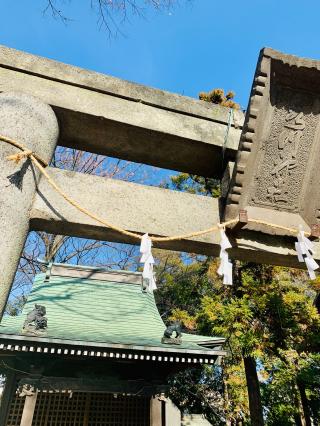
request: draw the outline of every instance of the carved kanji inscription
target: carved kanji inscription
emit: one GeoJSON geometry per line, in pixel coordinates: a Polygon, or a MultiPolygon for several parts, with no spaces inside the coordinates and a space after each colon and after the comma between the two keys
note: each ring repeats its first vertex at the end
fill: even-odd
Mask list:
{"type": "MultiPolygon", "coordinates": [[[[320,185],[320,176],[318,164],[320,156],[320,65],[315,67],[315,61],[305,59],[302,66],[295,66],[302,59],[283,54],[265,48],[261,53],[258,64],[240,144],[239,152],[234,169],[228,196],[225,217],[229,219],[236,217],[240,209],[247,209],[249,217],[286,225],[296,226],[301,225],[308,231],[312,225],[319,222],[320,194],[316,188],[320,185]]],[[[273,234],[278,231],[249,224],[246,228],[273,234]]]]}

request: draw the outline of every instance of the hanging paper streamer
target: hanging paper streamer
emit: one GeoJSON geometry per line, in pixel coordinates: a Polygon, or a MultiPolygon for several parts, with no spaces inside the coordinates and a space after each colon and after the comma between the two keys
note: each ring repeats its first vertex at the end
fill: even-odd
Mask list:
{"type": "Polygon", "coordinates": [[[310,279],[315,280],[316,276],[314,271],[320,267],[313,258],[314,251],[312,242],[305,236],[303,231],[300,225],[300,230],[297,237],[299,241],[295,243],[295,247],[297,252],[299,262],[305,262],[308,272],[310,279]]]}
{"type": "Polygon", "coordinates": [[[228,254],[226,250],[232,247],[229,240],[226,235],[224,229],[220,229],[220,234],[221,238],[220,245],[221,249],[220,254],[220,261],[221,259],[220,265],[217,272],[220,276],[223,276],[223,284],[226,285],[232,285],[233,283],[233,277],[232,264],[229,260],[229,258],[228,254]]]}
{"type": "Polygon", "coordinates": [[[144,263],[143,273],[142,275],[144,280],[147,280],[148,284],[148,290],[152,292],[157,289],[156,282],[153,271],[154,259],[151,250],[152,246],[152,242],[148,234],[144,234],[141,239],[140,252],[142,255],[139,263],[144,263]]]}

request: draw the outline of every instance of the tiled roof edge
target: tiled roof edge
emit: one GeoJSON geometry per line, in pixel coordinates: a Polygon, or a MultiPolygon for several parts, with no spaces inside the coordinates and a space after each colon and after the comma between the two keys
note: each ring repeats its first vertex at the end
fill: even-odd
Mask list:
{"type": "Polygon", "coordinates": [[[102,357],[102,358],[138,360],[167,362],[186,363],[214,364],[215,360],[218,356],[223,356],[228,353],[222,349],[204,351],[189,349],[183,349],[177,350],[177,347],[168,348],[119,345],[97,346],[99,344],[83,346],[84,342],[77,342],[83,344],[77,346],[75,342],[59,341],[56,339],[30,338],[29,341],[21,340],[21,336],[9,336],[3,336],[0,340],[0,358],[2,351],[7,352],[22,352],[41,353],[51,355],[59,355],[66,356],[66,355],[86,357],[102,357]]]}
{"type": "MultiPolygon", "coordinates": [[[[150,346],[123,344],[103,342],[94,342],[60,339],[22,335],[1,334],[0,337],[0,341],[9,340],[23,342],[23,344],[42,344],[68,346],[73,346],[91,348],[106,348],[122,350],[150,351],[153,352],[177,352],[187,354],[189,353],[195,355],[210,355],[212,348],[204,350],[198,345],[200,349],[179,348],[179,345],[167,345],[166,347],[158,346],[150,346]]],[[[226,341],[222,338],[217,342],[216,346],[219,347],[226,341]]]]}

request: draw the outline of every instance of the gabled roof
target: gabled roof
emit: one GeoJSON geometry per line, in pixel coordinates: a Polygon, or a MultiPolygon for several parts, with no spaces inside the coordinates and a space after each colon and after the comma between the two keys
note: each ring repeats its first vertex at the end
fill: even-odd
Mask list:
{"type": "Polygon", "coordinates": [[[100,348],[100,352],[107,348],[138,351],[145,351],[157,353],[164,352],[200,357],[209,357],[222,355],[221,346],[223,338],[208,337],[183,333],[181,345],[170,345],[161,343],[161,338],[166,327],[159,314],[153,294],[142,290],[142,277],[140,273],[136,273],[121,271],[113,271],[102,269],[54,264],[47,273],[38,274],[35,278],[32,290],[24,307],[22,314],[16,317],[5,317],[0,324],[0,342],[2,339],[47,344],[57,343],[64,346],[77,346],[77,348],[100,348]],[[35,304],[44,305],[46,309],[46,316],[48,320],[48,326],[45,336],[28,336],[22,330],[27,314],[33,310],[35,304]]]}

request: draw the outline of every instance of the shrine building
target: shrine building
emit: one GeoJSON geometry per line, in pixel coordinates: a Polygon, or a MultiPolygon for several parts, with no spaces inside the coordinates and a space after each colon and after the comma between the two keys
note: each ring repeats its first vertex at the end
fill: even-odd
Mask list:
{"type": "Polygon", "coordinates": [[[38,274],[35,278],[31,292],[21,314],[15,317],[4,317],[0,325],[0,371],[7,377],[1,403],[0,424],[8,426],[177,426],[181,424],[181,413],[166,396],[168,388],[167,380],[170,375],[192,366],[196,367],[202,364],[213,364],[226,353],[221,349],[225,339],[183,333],[181,337],[163,335],[167,329],[158,312],[153,293],[144,287],[141,273],[111,270],[61,264],[50,264],[45,273],[38,274]]]}

